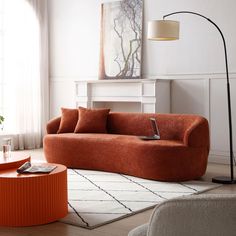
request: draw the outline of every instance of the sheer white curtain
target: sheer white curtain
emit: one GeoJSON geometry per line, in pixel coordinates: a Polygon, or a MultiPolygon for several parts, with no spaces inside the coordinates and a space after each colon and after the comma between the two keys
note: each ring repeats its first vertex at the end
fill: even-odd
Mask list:
{"type": "Polygon", "coordinates": [[[35,12],[37,17],[40,29],[40,41],[39,45],[40,57],[40,84],[41,106],[41,127],[42,135],[46,134],[45,133],[45,128],[49,118],[49,60],[48,39],[48,6],[47,0],[25,0],[31,5],[35,12]]]}
{"type": "Polygon", "coordinates": [[[47,9],[45,0],[7,0],[5,5],[6,11],[6,16],[5,52],[5,66],[4,70],[5,86],[4,93],[6,112],[6,121],[4,129],[11,133],[15,134],[14,144],[21,149],[26,149],[39,148],[42,144],[43,128],[48,115],[48,82],[47,29],[46,25],[47,19],[42,19],[42,17],[47,17],[47,9]]]}

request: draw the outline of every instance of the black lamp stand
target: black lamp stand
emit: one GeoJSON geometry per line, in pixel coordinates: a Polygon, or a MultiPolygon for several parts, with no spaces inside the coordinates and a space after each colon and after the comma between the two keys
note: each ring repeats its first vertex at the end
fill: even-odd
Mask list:
{"type": "Polygon", "coordinates": [[[219,32],[222,38],[224,47],[225,63],[226,69],[227,89],[228,116],[229,126],[229,134],[230,154],[230,177],[222,176],[213,177],[212,182],[216,183],[229,184],[234,184],[236,183],[236,179],[234,177],[234,160],[233,145],[232,128],[232,124],[231,105],[230,86],[229,78],[228,67],[227,53],[225,39],[223,34],[218,25],[208,18],[198,13],[193,12],[189,11],[177,11],[179,12],[174,12],[163,16],[163,20],[164,19],[169,16],[177,14],[193,14],[201,17],[205,19],[215,26],[219,32]]]}

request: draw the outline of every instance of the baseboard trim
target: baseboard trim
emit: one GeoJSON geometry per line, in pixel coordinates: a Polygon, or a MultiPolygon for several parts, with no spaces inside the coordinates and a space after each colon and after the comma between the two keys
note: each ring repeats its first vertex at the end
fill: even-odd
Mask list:
{"type": "Polygon", "coordinates": [[[214,154],[210,154],[208,158],[208,162],[211,163],[224,164],[229,165],[229,157],[227,156],[221,155],[217,154],[219,155],[214,154]]]}

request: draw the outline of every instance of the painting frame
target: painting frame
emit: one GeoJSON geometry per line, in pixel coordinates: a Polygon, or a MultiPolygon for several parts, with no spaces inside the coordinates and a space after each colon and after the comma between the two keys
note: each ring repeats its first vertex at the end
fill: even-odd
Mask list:
{"type": "Polygon", "coordinates": [[[101,21],[100,42],[99,75],[99,79],[141,79],[142,55],[142,39],[143,17],[143,0],[124,0],[122,1],[107,2],[101,4],[101,21]]]}

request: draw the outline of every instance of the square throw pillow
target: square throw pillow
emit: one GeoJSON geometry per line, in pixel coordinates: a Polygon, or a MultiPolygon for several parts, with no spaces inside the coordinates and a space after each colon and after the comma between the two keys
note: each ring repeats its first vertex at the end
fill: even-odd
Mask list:
{"type": "Polygon", "coordinates": [[[78,121],[78,109],[61,108],[61,119],[59,128],[57,132],[58,133],[73,133],[76,125],[78,121]]]}
{"type": "Polygon", "coordinates": [[[81,107],[80,106],[78,110],[79,112],[79,119],[75,128],[74,132],[77,133],[107,133],[106,124],[107,126],[107,117],[109,113],[110,109],[89,109],[81,107]]]}

